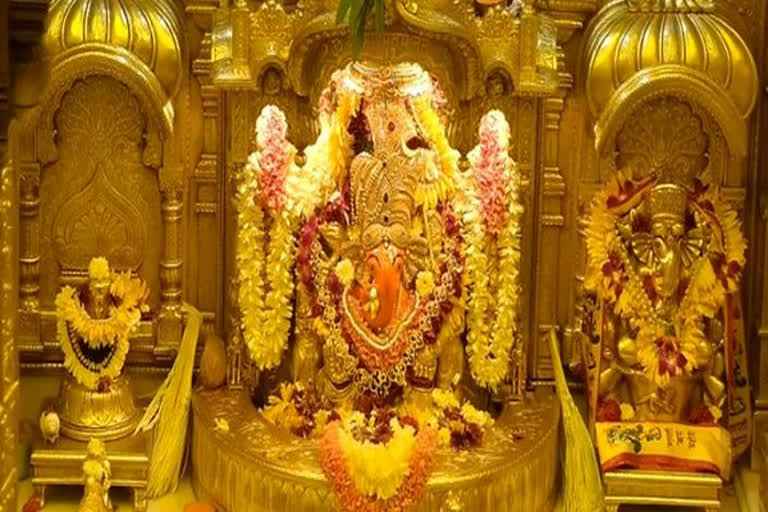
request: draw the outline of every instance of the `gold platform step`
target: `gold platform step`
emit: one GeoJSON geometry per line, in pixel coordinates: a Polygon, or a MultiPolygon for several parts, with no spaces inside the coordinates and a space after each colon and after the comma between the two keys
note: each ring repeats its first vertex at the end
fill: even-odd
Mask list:
{"type": "MultiPolygon", "coordinates": [[[[53,445],[44,443],[42,439],[35,439],[31,460],[33,472],[32,482],[36,494],[44,506],[47,486],[83,486],[83,466],[87,451],[87,442],[62,437],[53,445]]],[[[121,487],[133,489],[134,511],[143,512],[147,509],[146,489],[149,461],[150,440],[148,435],[141,434],[117,440],[105,442],[107,457],[111,467],[111,488],[121,487]]]]}
{"type": "Polygon", "coordinates": [[[687,507],[697,507],[707,512],[716,512],[721,510],[720,492],[722,488],[722,479],[715,474],[665,472],[630,470],[621,470],[604,473],[606,512],[618,512],[621,505],[645,505],[687,507]]]}
{"type": "MultiPolygon", "coordinates": [[[[231,512],[327,512],[339,510],[338,503],[326,479],[317,456],[317,447],[315,441],[299,439],[269,424],[244,393],[236,390],[197,391],[192,397],[193,423],[191,451],[193,488],[200,499],[215,505],[217,510],[231,512]],[[224,421],[227,428],[219,428],[224,421]]],[[[466,512],[551,512],[554,506],[559,460],[559,404],[553,395],[541,396],[529,403],[510,404],[487,435],[482,446],[471,451],[457,452],[451,449],[440,450],[436,455],[435,469],[428,482],[424,495],[413,512],[440,512],[448,510],[462,510],[466,512]]]]}

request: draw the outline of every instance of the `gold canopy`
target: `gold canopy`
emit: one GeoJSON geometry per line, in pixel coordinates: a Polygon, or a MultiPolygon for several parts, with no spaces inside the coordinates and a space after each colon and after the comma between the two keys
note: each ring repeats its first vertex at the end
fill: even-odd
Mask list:
{"type": "Polygon", "coordinates": [[[591,113],[597,118],[596,130],[598,150],[602,149],[605,141],[609,140],[617,125],[613,120],[636,105],[636,101],[651,95],[670,94],[685,96],[707,107],[726,133],[731,151],[743,155],[746,150],[746,125],[744,121],[753,109],[758,92],[757,69],[746,43],[726,21],[713,12],[713,6],[709,0],[615,0],[605,5],[589,27],[585,48],[586,92],[591,113]]]}
{"type": "Polygon", "coordinates": [[[182,39],[180,16],[172,0],[52,0],[48,13],[45,47],[51,59],[62,58],[74,50],[90,49],[111,52],[118,58],[122,57],[128,65],[145,66],[144,73],[155,77],[168,99],[172,98],[178,90],[184,67],[182,59],[182,39]]]}

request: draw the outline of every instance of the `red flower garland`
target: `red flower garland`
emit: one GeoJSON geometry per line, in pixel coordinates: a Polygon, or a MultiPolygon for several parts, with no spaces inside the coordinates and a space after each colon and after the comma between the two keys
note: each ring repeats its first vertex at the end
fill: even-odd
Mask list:
{"type": "Polygon", "coordinates": [[[320,461],[323,469],[340,503],[343,512],[404,512],[413,508],[424,495],[427,481],[433,469],[438,440],[436,431],[431,428],[422,428],[418,431],[409,463],[410,469],[399,488],[396,495],[386,500],[381,500],[374,497],[365,495],[357,489],[349,472],[347,462],[339,444],[339,430],[341,426],[339,420],[329,424],[319,442],[320,461]]]}

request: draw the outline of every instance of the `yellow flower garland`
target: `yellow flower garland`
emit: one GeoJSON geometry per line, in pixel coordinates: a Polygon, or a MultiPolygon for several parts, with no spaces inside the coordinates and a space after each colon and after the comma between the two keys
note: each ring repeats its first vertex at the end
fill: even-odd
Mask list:
{"type": "Polygon", "coordinates": [[[510,175],[508,182],[508,214],[504,228],[500,231],[497,243],[497,252],[489,256],[498,258],[498,262],[490,261],[485,249],[489,244],[489,236],[480,213],[480,201],[470,175],[465,176],[464,194],[459,204],[463,220],[463,235],[468,247],[465,256],[465,270],[470,291],[467,306],[467,351],[471,373],[478,384],[495,390],[507,376],[510,364],[510,357],[517,338],[518,280],[520,260],[520,249],[518,232],[522,208],[518,201],[514,161],[508,158],[507,171],[510,175]],[[492,295],[489,270],[493,264],[497,271],[498,280],[495,298],[492,295]],[[493,309],[493,319],[488,318],[493,309]]]}
{"type": "Polygon", "coordinates": [[[393,433],[391,439],[385,443],[373,443],[369,441],[358,442],[352,435],[353,427],[347,423],[344,428],[339,429],[339,444],[346,459],[351,477],[357,489],[368,496],[375,496],[380,500],[386,500],[396,495],[402,483],[410,470],[410,461],[416,438],[414,429],[410,426],[402,426],[397,419],[392,419],[390,423],[393,433]]]}
{"type": "Polygon", "coordinates": [[[98,372],[92,370],[85,367],[79,360],[74,350],[72,342],[69,336],[69,332],[66,321],[59,319],[57,322],[57,339],[64,355],[64,366],[70,372],[77,382],[89,389],[97,389],[99,380],[103,377],[114,379],[120,376],[130,347],[129,337],[129,333],[118,336],[114,342],[115,346],[114,353],[105,368],[98,372]]]}
{"type": "Polygon", "coordinates": [[[238,295],[243,336],[251,357],[261,370],[274,368],[279,365],[288,340],[293,310],[291,302],[294,288],[294,276],[288,269],[293,267],[295,259],[294,231],[300,220],[312,214],[317,206],[326,202],[344,176],[351,154],[351,138],[345,129],[360,100],[353,90],[342,89],[339,93],[338,106],[330,120],[324,127],[316,143],[306,149],[306,164],[302,167],[290,162],[285,182],[286,207],[272,220],[268,238],[265,229],[265,212],[255,199],[260,171],[256,155],[252,155],[245,167],[245,176],[237,197],[238,234],[236,256],[239,284],[238,295]]]}
{"type": "Polygon", "coordinates": [[[132,329],[139,322],[141,315],[141,303],[146,295],[146,286],[137,279],[132,279],[129,274],[121,274],[116,276],[110,287],[110,294],[118,299],[120,303],[117,307],[112,309],[108,318],[102,319],[92,319],[76,296],[76,290],[69,286],[64,286],[55,299],[57,316],[70,324],[89,346],[96,348],[112,345],[118,337],[132,329]]]}
{"type": "Polygon", "coordinates": [[[436,150],[439,163],[439,171],[430,176],[424,176],[420,182],[415,193],[416,206],[421,206],[425,209],[434,209],[439,201],[444,201],[455,189],[458,168],[459,152],[450,146],[446,136],[442,122],[432,106],[430,95],[422,94],[411,99],[411,103],[417,123],[427,139],[430,146],[436,150]]]}
{"type": "Polygon", "coordinates": [[[347,169],[353,155],[352,146],[352,137],[347,131],[347,127],[359,104],[359,95],[353,90],[346,88],[338,88],[338,106],[328,121],[322,121],[321,133],[315,143],[305,149],[306,161],[303,166],[292,165],[286,177],[286,199],[291,216],[295,218],[308,218],[318,205],[325,204],[346,177],[347,169]]]}
{"type": "MultiPolygon", "coordinates": [[[[64,354],[64,365],[78,382],[90,389],[96,389],[99,379],[103,377],[116,378],[120,375],[130,346],[129,337],[131,332],[141,319],[141,313],[147,308],[143,304],[147,294],[146,284],[142,281],[131,277],[128,272],[113,275],[109,293],[119,301],[118,306],[112,308],[108,317],[104,319],[92,319],[78,298],[76,290],[69,286],[64,286],[55,299],[57,322],[57,339],[64,354]],[[106,367],[98,371],[85,367],[79,360],[70,336],[70,330],[80,337],[84,343],[93,348],[114,346],[114,352],[106,367]]],[[[104,278],[103,266],[99,267],[94,266],[94,270],[100,278],[104,278]]]]}
{"type": "Polygon", "coordinates": [[[236,261],[238,272],[238,298],[241,315],[241,325],[244,341],[252,358],[261,369],[274,366],[278,363],[283,349],[284,342],[280,340],[263,340],[259,334],[261,329],[264,306],[263,290],[264,286],[263,279],[265,263],[264,230],[264,212],[255,199],[255,180],[242,183],[237,197],[238,209],[237,217],[238,231],[236,261]],[[268,343],[272,346],[264,346],[268,343]]]}
{"type": "Polygon", "coordinates": [[[292,268],[295,257],[293,223],[285,211],[273,221],[269,233],[269,241],[265,245],[264,212],[254,199],[255,181],[247,181],[238,193],[238,245],[236,255],[239,285],[238,295],[244,341],[253,360],[261,370],[274,368],[279,364],[286,345],[290,329],[292,313],[293,276],[287,269],[292,268]]]}

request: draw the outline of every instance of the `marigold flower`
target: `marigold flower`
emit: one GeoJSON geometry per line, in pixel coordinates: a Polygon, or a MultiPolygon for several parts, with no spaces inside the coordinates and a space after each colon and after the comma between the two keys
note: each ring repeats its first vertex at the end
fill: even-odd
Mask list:
{"type": "Polygon", "coordinates": [[[459,403],[458,399],[452,391],[445,390],[437,388],[432,391],[432,398],[435,405],[441,409],[446,409],[459,408],[459,403]]]}
{"type": "Polygon", "coordinates": [[[461,406],[461,414],[465,421],[476,425],[482,428],[490,425],[494,422],[491,417],[487,412],[479,410],[472,406],[470,403],[466,402],[461,406]]]}
{"type": "Polygon", "coordinates": [[[416,290],[419,296],[426,298],[433,290],[435,286],[435,281],[433,273],[429,271],[422,271],[417,274],[416,281],[416,290]]]}
{"type": "Polygon", "coordinates": [[[344,258],[337,263],[334,270],[336,275],[341,283],[344,287],[351,285],[354,280],[355,275],[355,271],[353,263],[348,258],[344,258]]]}

